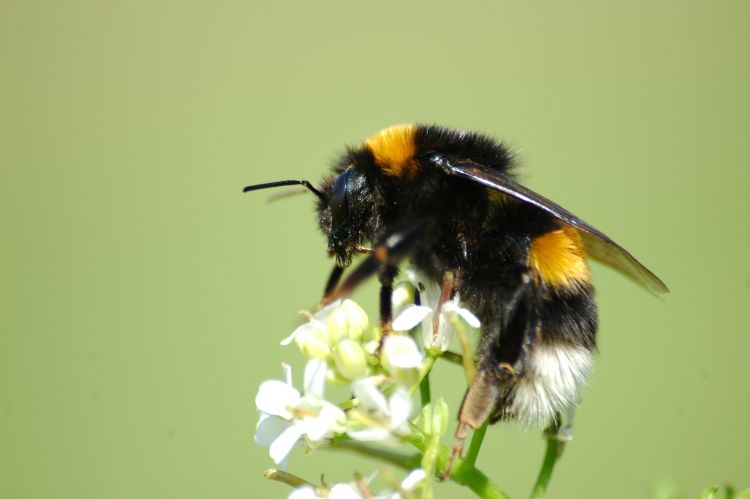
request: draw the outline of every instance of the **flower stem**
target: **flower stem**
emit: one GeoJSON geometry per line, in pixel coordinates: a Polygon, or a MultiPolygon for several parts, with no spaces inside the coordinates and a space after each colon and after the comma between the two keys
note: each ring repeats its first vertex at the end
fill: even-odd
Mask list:
{"type": "Polygon", "coordinates": [[[449,362],[460,365],[463,365],[463,360],[462,355],[449,350],[442,353],[441,358],[449,362]]]}
{"type": "Polygon", "coordinates": [[[355,397],[353,397],[341,403],[338,407],[341,409],[345,411],[356,407],[359,405],[359,400],[355,397]]]}
{"type": "Polygon", "coordinates": [[[423,407],[431,403],[431,395],[429,373],[421,381],[419,385],[421,403],[423,407]]]}
{"type": "MultiPolygon", "coordinates": [[[[412,470],[420,466],[422,454],[426,451],[429,443],[423,434],[416,432],[404,439],[421,452],[412,455],[402,454],[381,449],[374,448],[359,442],[344,438],[335,442],[329,449],[335,449],[344,450],[366,456],[376,458],[405,470],[412,470]]],[[[481,471],[469,463],[459,458],[455,462],[450,475],[451,480],[470,489],[479,497],[485,499],[509,499],[509,496],[496,485],[481,471]]],[[[438,449],[435,470],[436,474],[441,470],[445,468],[450,459],[450,450],[442,445],[438,449]]]]}
{"type": "MultiPolygon", "coordinates": [[[[485,499],[509,499],[509,496],[496,485],[482,472],[471,464],[461,459],[456,459],[452,468],[451,473],[449,478],[453,481],[470,489],[479,497],[485,499]]],[[[438,450],[436,470],[444,470],[450,460],[451,451],[444,446],[440,446],[438,450]]],[[[423,453],[426,449],[427,442],[422,434],[414,434],[406,439],[406,440],[423,453]]]]}
{"type": "Polygon", "coordinates": [[[557,431],[549,431],[546,433],[547,441],[547,449],[544,454],[544,461],[542,461],[542,466],[537,477],[536,482],[530,496],[531,499],[537,499],[544,496],[547,491],[547,487],[549,486],[549,482],[552,477],[552,472],[555,468],[555,465],[565,449],[565,442],[561,442],[557,437],[557,431]]]}
{"type": "MultiPolygon", "coordinates": [[[[423,395],[423,383],[427,380],[427,386],[429,390],[429,381],[427,379],[432,368],[435,362],[436,358],[434,355],[428,355],[425,360],[423,368],[419,378],[416,384],[411,387],[410,392],[412,395],[418,387],[420,391],[420,395],[423,395]]],[[[423,400],[423,406],[425,405],[424,398],[423,400]]]]}
{"type": "Polygon", "coordinates": [[[573,430],[576,408],[577,407],[573,406],[558,413],[554,422],[546,429],[544,433],[546,440],[546,449],[544,459],[535,484],[530,496],[533,499],[537,499],[544,496],[548,487],[555,465],[562,455],[565,447],[566,443],[572,440],[573,430]]]}
{"type": "Polygon", "coordinates": [[[381,449],[374,448],[353,440],[343,440],[328,448],[329,449],[338,449],[353,452],[357,454],[375,458],[406,470],[412,470],[420,465],[421,457],[419,454],[406,455],[381,449]]]}
{"type": "Polygon", "coordinates": [[[474,356],[469,335],[462,321],[457,318],[455,318],[450,322],[458,336],[462,352],[462,362],[467,382],[470,384],[474,377],[476,372],[476,367],[474,361],[474,356]]]}
{"type": "Polygon", "coordinates": [[[480,449],[488,427],[488,420],[478,430],[474,431],[471,441],[470,446],[464,459],[464,463],[474,466],[476,462],[480,449]]]}

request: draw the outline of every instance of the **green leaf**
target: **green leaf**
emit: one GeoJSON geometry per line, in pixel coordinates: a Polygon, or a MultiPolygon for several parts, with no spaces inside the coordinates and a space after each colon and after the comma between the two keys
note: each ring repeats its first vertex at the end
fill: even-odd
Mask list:
{"type": "Polygon", "coordinates": [[[709,486],[701,492],[700,499],[717,499],[717,495],[719,488],[718,486],[709,486]]]}

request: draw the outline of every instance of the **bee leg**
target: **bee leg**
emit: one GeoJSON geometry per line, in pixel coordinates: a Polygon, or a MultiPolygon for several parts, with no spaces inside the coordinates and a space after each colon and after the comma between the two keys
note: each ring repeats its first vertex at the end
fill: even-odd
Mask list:
{"type": "Polygon", "coordinates": [[[340,280],[344,270],[344,268],[337,265],[335,265],[331,272],[327,281],[321,301],[319,307],[321,308],[326,305],[332,302],[332,297],[337,286],[340,280]]]}
{"type": "Polygon", "coordinates": [[[456,458],[460,457],[463,451],[465,440],[468,434],[469,427],[475,430],[479,429],[491,415],[500,394],[500,382],[491,370],[480,369],[471,383],[465,395],[459,414],[459,420],[453,444],[447,465],[440,475],[440,479],[447,479],[450,475],[456,458]]]}
{"type": "Polygon", "coordinates": [[[382,335],[381,338],[381,348],[383,340],[392,330],[392,304],[393,282],[398,272],[398,268],[394,265],[386,265],[379,271],[379,280],[381,284],[380,293],[380,318],[382,335]]]}
{"type": "Polygon", "coordinates": [[[456,280],[454,276],[456,274],[452,271],[446,271],[443,276],[443,280],[441,288],[441,292],[438,303],[437,303],[434,314],[433,327],[433,341],[438,335],[439,331],[440,313],[444,304],[450,299],[454,288],[456,280]]]}
{"type": "Polygon", "coordinates": [[[385,282],[388,282],[387,274],[393,274],[390,278],[391,284],[396,275],[393,270],[387,271],[388,267],[396,268],[400,261],[408,256],[415,244],[420,243],[426,232],[427,225],[424,219],[416,219],[381,237],[370,254],[350,273],[342,284],[331,296],[331,300],[347,297],[362,283],[375,274],[386,274],[385,282]]]}
{"type": "Polygon", "coordinates": [[[461,455],[469,427],[477,431],[489,419],[494,423],[497,410],[496,406],[501,397],[501,390],[511,384],[519,373],[515,366],[522,366],[527,351],[531,346],[539,327],[533,304],[532,282],[528,273],[520,275],[520,284],[511,296],[499,319],[484,325],[483,332],[478,349],[478,359],[477,373],[469,385],[460,409],[455,439],[447,465],[440,475],[444,479],[450,475],[455,459],[461,455]],[[509,327],[513,318],[520,309],[527,312],[527,323],[523,334],[521,351],[516,354],[516,361],[512,363],[501,361],[496,356],[497,347],[500,343],[501,332],[509,327]]]}
{"type": "Polygon", "coordinates": [[[424,229],[427,225],[424,219],[416,219],[381,237],[366,259],[355,269],[351,272],[343,283],[332,296],[332,300],[349,296],[360,284],[377,272],[381,284],[380,295],[380,317],[382,334],[376,354],[378,354],[382,349],[385,338],[389,335],[392,329],[392,302],[393,282],[398,272],[398,263],[409,254],[413,247],[424,235],[424,229]]]}

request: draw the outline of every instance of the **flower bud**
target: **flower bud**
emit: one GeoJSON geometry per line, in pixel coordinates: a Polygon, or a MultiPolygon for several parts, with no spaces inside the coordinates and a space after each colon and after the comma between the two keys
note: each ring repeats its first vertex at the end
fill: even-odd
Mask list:
{"type": "Polygon", "coordinates": [[[351,383],[348,379],[344,378],[336,369],[329,369],[326,375],[326,380],[329,385],[340,388],[347,386],[351,383]]]}
{"type": "Polygon", "coordinates": [[[336,368],[343,377],[352,380],[360,378],[366,375],[368,366],[365,351],[356,341],[349,339],[343,339],[333,350],[333,358],[336,368]]]}
{"type": "Polygon", "coordinates": [[[434,407],[432,416],[433,420],[432,427],[432,433],[441,436],[445,433],[449,426],[449,409],[448,405],[443,398],[439,398],[433,405],[434,407]]]}
{"type": "Polygon", "coordinates": [[[307,326],[300,328],[295,336],[294,340],[305,357],[309,359],[326,359],[330,357],[331,353],[328,343],[326,328],[324,324],[316,320],[312,320],[303,326],[307,326]]]}
{"type": "Polygon", "coordinates": [[[433,420],[432,416],[433,412],[433,404],[426,404],[422,409],[420,417],[421,429],[422,433],[426,435],[432,435],[432,424],[433,420]]]}
{"type": "Polygon", "coordinates": [[[449,422],[449,409],[447,404],[444,399],[440,398],[431,404],[426,405],[422,410],[421,415],[421,429],[424,434],[442,436],[448,428],[449,422]]]}
{"type": "Polygon", "coordinates": [[[329,345],[333,346],[343,339],[347,338],[358,341],[361,340],[365,331],[369,326],[369,320],[366,313],[358,304],[351,300],[347,299],[339,307],[332,311],[327,320],[329,345]]]}

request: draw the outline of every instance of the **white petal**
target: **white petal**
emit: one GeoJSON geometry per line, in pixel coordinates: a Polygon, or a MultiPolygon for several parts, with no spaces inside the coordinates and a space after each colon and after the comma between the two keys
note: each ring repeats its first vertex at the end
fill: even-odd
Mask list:
{"type": "Polygon", "coordinates": [[[408,476],[401,482],[401,488],[405,490],[410,491],[414,489],[426,476],[425,472],[422,468],[418,468],[410,472],[408,476]]]}
{"type": "Polygon", "coordinates": [[[457,312],[464,320],[467,324],[473,328],[479,328],[481,324],[479,320],[472,312],[465,308],[458,308],[457,312]]]}
{"type": "Polygon", "coordinates": [[[424,321],[422,328],[422,338],[425,349],[430,350],[436,350],[443,351],[447,350],[450,345],[453,333],[452,329],[445,318],[445,314],[441,314],[438,326],[438,332],[435,336],[432,322],[424,321]]]}
{"type": "Polygon", "coordinates": [[[269,454],[276,464],[280,464],[284,460],[303,433],[301,429],[298,426],[294,425],[288,428],[270,445],[269,454]]]}
{"type": "Polygon", "coordinates": [[[456,298],[445,303],[442,310],[442,314],[449,316],[458,315],[470,326],[477,329],[481,324],[479,320],[472,312],[467,309],[462,307],[458,304],[458,300],[456,298]]]}
{"type": "Polygon", "coordinates": [[[384,342],[383,354],[386,358],[389,365],[394,367],[407,369],[420,367],[423,361],[423,357],[416,344],[411,337],[403,335],[389,335],[384,342]]]}
{"type": "Polygon", "coordinates": [[[359,399],[359,407],[366,411],[376,411],[382,414],[388,414],[388,404],[384,396],[377,388],[374,382],[374,377],[359,380],[353,383],[353,389],[354,395],[359,399]]]}
{"type": "Polygon", "coordinates": [[[256,426],[255,441],[256,444],[264,447],[269,447],[291,424],[290,422],[278,417],[265,415],[261,417],[256,426]]]}
{"type": "Polygon", "coordinates": [[[409,282],[399,282],[394,288],[391,299],[393,312],[396,317],[406,308],[414,304],[415,294],[413,285],[409,282]]]}
{"type": "Polygon", "coordinates": [[[313,317],[319,321],[324,322],[333,310],[337,309],[342,303],[342,299],[337,299],[337,300],[327,305],[318,311],[313,314],[313,317]]]}
{"type": "Polygon", "coordinates": [[[318,442],[332,433],[339,433],[343,428],[340,423],[346,419],[345,413],[339,408],[329,403],[324,403],[317,418],[305,419],[305,432],[308,438],[313,442],[318,442]]]}
{"type": "MultiPolygon", "coordinates": [[[[424,289],[420,293],[421,300],[421,304],[432,308],[437,305],[440,299],[441,291],[441,287],[436,284],[429,282],[429,284],[424,285],[424,289]]],[[[422,282],[428,282],[427,280],[423,279],[422,282]]]]}
{"type": "Polygon", "coordinates": [[[255,400],[256,406],[259,411],[288,419],[292,417],[287,408],[295,406],[300,402],[301,398],[300,393],[295,389],[284,382],[277,380],[268,380],[261,384],[255,400]]]}
{"type": "Polygon", "coordinates": [[[323,497],[318,495],[317,495],[313,487],[307,486],[303,486],[296,489],[289,495],[287,499],[317,499],[323,497]]]}
{"type": "Polygon", "coordinates": [[[311,395],[318,398],[323,398],[324,392],[326,374],[328,369],[326,362],[318,359],[312,359],[306,363],[304,374],[304,391],[306,395],[311,395]]]}
{"type": "Polygon", "coordinates": [[[310,322],[307,322],[297,327],[288,337],[281,340],[280,345],[285,346],[291,344],[296,337],[307,329],[311,327],[310,322]]]}
{"type": "Polygon", "coordinates": [[[412,269],[406,269],[404,272],[407,277],[407,278],[415,287],[419,285],[420,276],[412,269]]]}
{"type": "Polygon", "coordinates": [[[431,307],[412,305],[405,309],[396,317],[392,323],[393,330],[398,331],[406,331],[410,330],[422,322],[428,315],[432,313],[431,307]]]}
{"type": "Polygon", "coordinates": [[[329,495],[329,499],[362,499],[362,497],[356,488],[351,485],[347,484],[335,484],[331,489],[329,495]]]}
{"type": "Polygon", "coordinates": [[[409,418],[411,411],[411,398],[407,390],[401,389],[397,389],[389,399],[389,403],[391,418],[391,423],[390,425],[391,429],[395,429],[401,426],[409,418]]]}
{"type": "Polygon", "coordinates": [[[347,433],[353,440],[369,442],[375,441],[382,442],[391,437],[390,432],[384,428],[368,428],[370,429],[354,430],[347,431],[347,433]]]}
{"type": "Polygon", "coordinates": [[[280,345],[285,346],[291,344],[296,337],[299,329],[300,328],[296,329],[295,330],[292,334],[285,338],[280,341],[280,345]]]}
{"type": "Polygon", "coordinates": [[[282,369],[284,373],[286,382],[289,386],[293,386],[292,373],[292,369],[290,365],[284,362],[283,364],[282,362],[282,369]]]}

